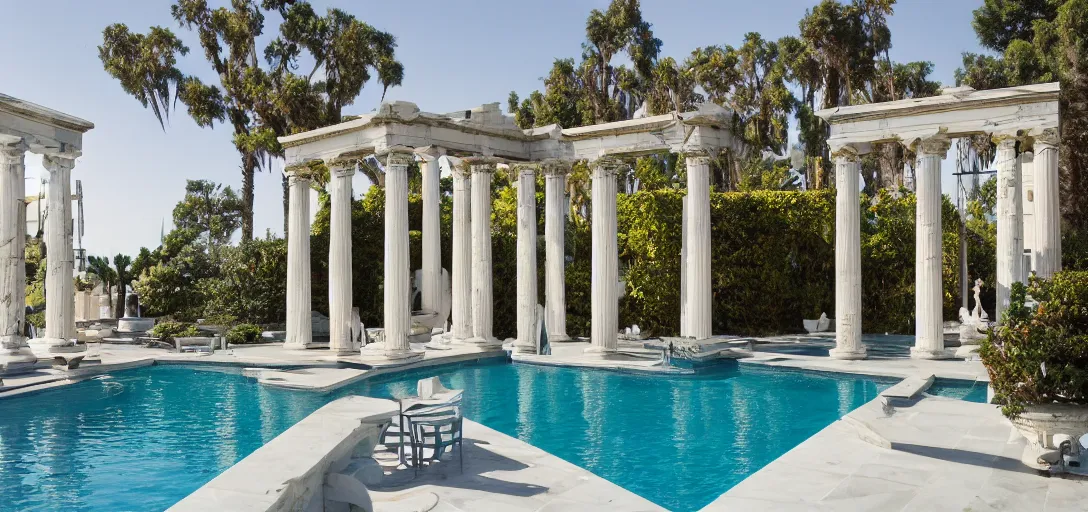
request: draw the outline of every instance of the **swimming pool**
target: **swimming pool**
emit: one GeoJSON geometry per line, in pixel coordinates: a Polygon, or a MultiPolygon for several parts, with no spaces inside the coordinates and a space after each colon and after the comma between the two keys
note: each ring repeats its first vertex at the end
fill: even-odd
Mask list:
{"type": "Polygon", "coordinates": [[[686,376],[654,376],[493,362],[421,370],[381,377],[326,394],[266,388],[232,370],[198,371],[191,367],[157,366],[120,372],[65,387],[0,401],[0,511],[55,509],[63,504],[66,510],[163,510],[324,404],[347,394],[392,397],[413,394],[416,379],[437,374],[448,387],[465,389],[466,416],[585,468],[671,510],[697,510],[757,470],[851,410],[872,399],[894,381],[833,374],[762,368],[730,362],[686,376]]]}

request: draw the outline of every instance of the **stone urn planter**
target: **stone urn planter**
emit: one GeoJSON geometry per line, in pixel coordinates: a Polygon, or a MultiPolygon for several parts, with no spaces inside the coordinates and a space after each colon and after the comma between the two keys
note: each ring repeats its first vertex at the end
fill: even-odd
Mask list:
{"type": "MultiPolygon", "coordinates": [[[[1055,435],[1063,434],[1077,440],[1088,433],[1088,406],[1084,405],[1062,404],[1047,404],[1045,405],[1027,405],[1019,415],[1011,419],[1014,426],[1033,444],[1048,450],[1056,450],[1060,441],[1054,442],[1055,435]]],[[[1073,453],[1079,452],[1079,443],[1073,443],[1073,453]]]]}

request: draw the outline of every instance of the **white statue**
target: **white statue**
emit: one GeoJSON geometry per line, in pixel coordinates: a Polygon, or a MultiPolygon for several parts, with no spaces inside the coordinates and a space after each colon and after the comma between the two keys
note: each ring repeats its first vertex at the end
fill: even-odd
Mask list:
{"type": "Polygon", "coordinates": [[[984,332],[988,327],[988,314],[981,308],[980,291],[983,282],[981,279],[976,279],[973,289],[975,304],[973,310],[969,312],[967,308],[961,307],[959,314],[961,324],[960,329],[960,345],[977,345],[985,336],[984,332]]]}

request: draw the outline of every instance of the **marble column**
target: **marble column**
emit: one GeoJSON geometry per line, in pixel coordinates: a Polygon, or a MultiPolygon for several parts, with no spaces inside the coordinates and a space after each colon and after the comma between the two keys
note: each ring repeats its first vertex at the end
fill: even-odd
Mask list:
{"type": "Polygon", "coordinates": [[[361,352],[362,359],[373,364],[396,364],[409,362],[421,358],[423,353],[412,351],[410,346],[411,304],[410,267],[408,215],[408,185],[407,170],[414,158],[411,152],[392,150],[378,156],[385,172],[385,200],[384,283],[383,287],[384,315],[383,344],[368,346],[361,352]]]}
{"type": "Polygon", "coordinates": [[[602,158],[593,163],[592,184],[592,216],[591,220],[592,238],[591,313],[591,346],[584,351],[588,354],[606,357],[617,350],[618,318],[618,259],[616,202],[617,186],[616,177],[624,163],[610,158],[602,158]]]}
{"type": "Polygon", "coordinates": [[[74,266],[71,183],[71,171],[74,166],[74,159],[70,157],[53,156],[45,155],[42,160],[46,173],[45,179],[46,195],[44,236],[47,266],[45,281],[45,293],[47,301],[45,313],[46,326],[44,336],[31,341],[30,345],[36,349],[43,347],[51,351],[57,347],[66,347],[74,345],[75,331],[74,309],[75,305],[73,276],[74,266]]]}
{"type": "Polygon", "coordinates": [[[484,159],[468,159],[471,181],[472,277],[472,329],[473,335],[467,343],[489,346],[502,344],[493,335],[493,295],[491,229],[491,186],[492,176],[495,171],[495,163],[484,159]]]}
{"type": "Polygon", "coordinates": [[[308,168],[286,169],[289,182],[289,191],[287,281],[286,341],[284,345],[285,349],[307,349],[312,342],[311,297],[310,232],[310,191],[311,181],[308,168]]]}
{"type": "Polygon", "coordinates": [[[452,294],[451,303],[451,341],[463,342],[472,337],[472,318],[471,314],[472,294],[472,262],[471,197],[471,173],[467,165],[459,163],[451,165],[453,177],[453,216],[451,287],[452,294]]]}
{"type": "Polygon", "coordinates": [[[1061,232],[1061,221],[1059,208],[1058,135],[1056,129],[1048,129],[1034,139],[1034,204],[1036,272],[1039,277],[1048,278],[1062,269],[1061,232]]]}
{"type": "Polygon", "coordinates": [[[836,347],[830,351],[831,358],[851,360],[865,359],[867,351],[862,341],[861,274],[860,239],[860,162],[858,153],[853,147],[845,146],[834,151],[832,155],[835,166],[836,196],[835,251],[835,299],[836,347]]]}
{"type": "Polygon", "coordinates": [[[26,241],[25,174],[24,158],[27,147],[20,138],[13,140],[0,138],[0,239],[10,241],[0,246],[0,284],[7,293],[6,300],[0,301],[0,375],[32,370],[37,359],[28,346],[24,335],[25,321],[25,245],[26,241]]]}
{"type": "Polygon", "coordinates": [[[538,303],[537,268],[537,227],[535,182],[537,165],[516,165],[513,169],[517,178],[517,336],[514,348],[520,353],[536,353],[537,347],[534,329],[536,321],[536,308],[538,303]]]}
{"type": "Polygon", "coordinates": [[[545,241],[546,249],[545,290],[546,301],[545,312],[549,343],[569,341],[570,337],[566,334],[565,285],[565,233],[567,209],[565,197],[567,176],[571,167],[568,162],[545,162],[543,169],[545,174],[545,241]]]}
{"type": "Polygon", "coordinates": [[[686,158],[687,176],[687,204],[684,213],[690,216],[685,225],[687,229],[684,276],[687,282],[684,290],[687,296],[685,307],[687,336],[697,339],[706,339],[711,337],[711,252],[710,239],[711,235],[709,181],[709,157],[701,154],[688,154],[686,158]]]}
{"type": "Polygon", "coordinates": [[[1012,283],[1021,281],[1023,263],[1023,216],[1021,167],[1016,148],[1017,137],[995,135],[994,140],[998,145],[995,163],[997,168],[996,227],[997,262],[996,266],[997,292],[996,312],[994,319],[1000,322],[1004,311],[1009,303],[1012,283]]]}
{"type": "Polygon", "coordinates": [[[342,354],[353,352],[351,332],[352,324],[352,244],[351,236],[352,180],[358,164],[354,161],[329,164],[330,180],[328,187],[330,198],[329,285],[329,346],[331,353],[342,354]]]}
{"type": "Polygon", "coordinates": [[[911,357],[923,359],[942,359],[952,357],[951,352],[945,350],[943,330],[942,229],[941,163],[950,147],[949,139],[942,137],[934,137],[920,141],[916,148],[917,158],[915,183],[916,189],[916,218],[915,301],[916,305],[915,320],[915,345],[911,350],[911,357]]]}
{"type": "Polygon", "coordinates": [[[445,152],[440,149],[432,146],[414,152],[423,159],[420,163],[422,179],[422,200],[423,206],[422,229],[421,309],[425,311],[439,311],[442,303],[440,210],[441,205],[439,157],[445,152]]]}

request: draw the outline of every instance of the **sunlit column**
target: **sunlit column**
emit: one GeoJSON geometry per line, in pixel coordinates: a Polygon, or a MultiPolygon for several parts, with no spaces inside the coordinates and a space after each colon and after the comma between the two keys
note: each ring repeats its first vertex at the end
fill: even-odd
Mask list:
{"type": "Polygon", "coordinates": [[[516,165],[513,170],[517,178],[517,334],[515,349],[521,353],[535,353],[537,349],[534,330],[536,319],[536,309],[538,302],[536,193],[535,189],[537,165],[516,165]]]}
{"type": "Polygon", "coordinates": [[[1059,201],[1058,145],[1059,139],[1056,129],[1048,129],[1034,138],[1034,210],[1035,230],[1036,272],[1039,277],[1048,278],[1062,269],[1062,258],[1059,201]]]}
{"type": "Polygon", "coordinates": [[[440,209],[441,205],[439,157],[445,152],[433,146],[415,151],[421,157],[422,197],[423,208],[422,229],[421,308],[425,311],[438,311],[442,305],[440,209]]]}
{"type": "MultiPolygon", "coordinates": [[[[74,266],[71,183],[71,171],[74,166],[74,158],[45,155],[42,160],[46,173],[46,204],[44,237],[47,254],[47,271],[45,281],[45,292],[48,300],[45,313],[46,325],[44,338],[33,342],[45,346],[64,346],[73,344],[75,339],[73,272],[74,266]]],[[[126,282],[118,285],[124,287],[126,282]]]]}
{"type": "Polygon", "coordinates": [[[24,159],[27,146],[20,140],[0,137],[0,239],[12,241],[0,246],[0,284],[7,293],[9,300],[0,301],[0,374],[29,369],[35,364],[36,358],[29,348],[24,335],[25,319],[25,244],[26,240],[25,197],[25,168],[24,159]]]}
{"type": "Polygon", "coordinates": [[[330,180],[328,187],[330,198],[329,284],[329,327],[330,331],[329,349],[334,353],[348,353],[353,351],[351,335],[352,321],[352,242],[351,238],[352,178],[355,173],[357,164],[354,160],[329,164],[330,180]]]}
{"type": "Polygon", "coordinates": [[[287,286],[287,309],[286,324],[287,332],[284,349],[307,349],[312,341],[311,303],[310,232],[310,189],[311,181],[308,167],[287,168],[289,187],[287,286]]]}
{"type": "Polygon", "coordinates": [[[464,341],[472,337],[472,321],[471,312],[472,294],[471,281],[472,277],[471,208],[471,174],[467,165],[459,164],[451,165],[453,177],[453,217],[451,287],[452,291],[451,310],[451,338],[456,341],[464,341]]]}
{"type": "Polygon", "coordinates": [[[592,236],[591,319],[591,346],[586,349],[586,353],[605,357],[617,350],[618,316],[618,257],[616,203],[617,186],[616,177],[622,166],[622,162],[609,158],[602,158],[593,163],[592,202],[592,216],[591,220],[592,236]]]}
{"type": "Polygon", "coordinates": [[[684,288],[687,298],[685,305],[685,313],[688,318],[684,325],[688,331],[683,335],[699,339],[705,339],[711,337],[711,260],[710,239],[711,233],[709,183],[709,157],[704,154],[693,153],[686,156],[687,176],[687,204],[684,213],[690,217],[685,224],[687,231],[684,241],[687,245],[684,264],[686,268],[684,273],[687,283],[684,288]]]}
{"type": "Polygon", "coordinates": [[[409,350],[409,333],[411,309],[410,301],[411,297],[409,260],[408,195],[407,170],[414,157],[410,153],[390,152],[382,158],[386,176],[384,266],[384,345],[386,351],[393,352],[409,350]]]}
{"type": "Polygon", "coordinates": [[[501,343],[493,336],[493,293],[492,270],[491,225],[491,184],[492,176],[495,171],[495,164],[485,159],[469,159],[472,178],[471,192],[473,197],[471,202],[472,244],[472,306],[473,336],[467,342],[480,345],[497,345],[501,343]]]}
{"type": "Polygon", "coordinates": [[[1023,238],[1022,176],[1020,161],[1017,157],[1017,137],[1005,135],[994,135],[993,139],[998,144],[995,164],[997,169],[996,228],[997,262],[996,271],[997,287],[996,320],[1000,322],[1004,310],[1008,307],[1012,283],[1022,280],[1023,238]]]}
{"type": "Polygon", "coordinates": [[[910,350],[913,358],[938,359],[951,357],[952,353],[945,351],[943,331],[942,231],[941,214],[942,203],[941,188],[941,164],[950,146],[950,141],[944,137],[933,137],[921,141],[917,146],[916,199],[916,223],[915,300],[916,304],[915,325],[915,346],[910,350]]]}
{"type": "Polygon", "coordinates": [[[546,316],[549,342],[562,342],[570,339],[566,332],[565,288],[565,243],[566,209],[565,196],[567,176],[571,167],[568,162],[546,162],[543,168],[545,175],[545,228],[546,262],[545,276],[546,316]]]}
{"type": "Polygon", "coordinates": [[[835,254],[835,295],[836,347],[830,351],[830,356],[839,359],[865,359],[866,349],[862,341],[860,229],[860,190],[859,186],[860,162],[857,150],[849,145],[836,150],[832,155],[835,165],[836,195],[835,254]]]}

